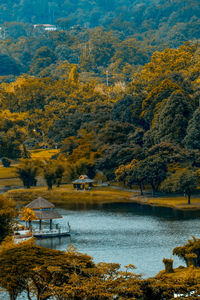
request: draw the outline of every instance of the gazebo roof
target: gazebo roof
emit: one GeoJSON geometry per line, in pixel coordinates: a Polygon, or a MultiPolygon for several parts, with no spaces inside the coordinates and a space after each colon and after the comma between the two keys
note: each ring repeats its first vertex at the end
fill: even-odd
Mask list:
{"type": "Polygon", "coordinates": [[[51,203],[49,202],[45,199],[41,197],[40,197],[34,200],[25,207],[32,209],[39,220],[48,220],[62,218],[62,217],[60,214],[53,210],[55,206],[51,203]]]}
{"type": "Polygon", "coordinates": [[[81,184],[88,183],[92,183],[95,181],[87,177],[89,176],[86,175],[81,175],[77,180],[73,181],[73,184],[81,184]]]}
{"type": "Polygon", "coordinates": [[[35,214],[39,220],[46,220],[55,219],[62,218],[62,216],[60,214],[53,210],[37,210],[39,211],[34,211],[35,214]]]}
{"type": "Polygon", "coordinates": [[[51,203],[49,202],[45,199],[41,197],[38,198],[34,200],[30,203],[27,205],[25,206],[28,208],[35,209],[50,208],[54,208],[55,206],[51,203]]]}

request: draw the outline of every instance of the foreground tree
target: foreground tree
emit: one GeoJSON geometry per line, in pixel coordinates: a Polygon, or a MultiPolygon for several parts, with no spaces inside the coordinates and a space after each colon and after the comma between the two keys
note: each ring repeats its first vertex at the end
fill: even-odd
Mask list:
{"type": "Polygon", "coordinates": [[[7,199],[2,195],[0,195],[0,242],[9,234],[12,232],[12,226],[13,218],[14,218],[16,214],[14,209],[15,207],[15,206],[14,202],[9,199],[7,199]]]}
{"type": "Polygon", "coordinates": [[[193,266],[198,267],[200,267],[200,239],[196,239],[195,237],[192,237],[192,240],[188,240],[188,244],[187,242],[184,246],[180,246],[173,249],[173,255],[175,255],[182,259],[186,264],[187,266],[191,265],[192,259],[193,261],[193,266]]]}
{"type": "Polygon", "coordinates": [[[79,253],[72,247],[65,252],[36,246],[33,241],[28,241],[16,245],[11,243],[7,246],[3,245],[0,250],[0,286],[8,291],[11,300],[15,300],[22,291],[27,293],[27,298],[31,299],[34,294],[38,300],[53,298],[65,300],[99,299],[105,300],[114,299],[134,299],[139,297],[142,293],[140,286],[140,277],[131,272],[134,267],[131,265],[126,267],[126,271],[120,271],[120,264],[99,263],[96,266],[88,255],[79,253]]]}

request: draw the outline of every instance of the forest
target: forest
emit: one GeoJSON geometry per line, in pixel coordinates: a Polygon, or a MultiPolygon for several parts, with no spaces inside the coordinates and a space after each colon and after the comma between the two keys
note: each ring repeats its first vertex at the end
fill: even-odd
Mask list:
{"type": "MultiPolygon", "coordinates": [[[[199,75],[199,44],[187,42],[176,49],[168,48],[160,52],[155,52],[152,56],[151,61],[136,71],[132,82],[118,81],[110,85],[93,80],[82,81],[77,65],[68,65],[62,69],[64,73],[63,78],[43,77],[38,77],[25,74],[20,76],[14,81],[2,83],[0,87],[0,99],[1,113],[0,126],[1,130],[0,143],[0,156],[11,159],[22,158],[31,160],[29,150],[40,147],[59,148],[59,154],[53,157],[56,161],[64,160],[69,171],[69,183],[78,175],[85,173],[92,178],[101,173],[110,181],[115,180],[122,181],[127,186],[137,185],[141,191],[145,185],[150,185],[153,193],[160,190],[167,192],[184,192],[188,197],[189,204],[191,195],[198,185],[200,171],[199,116],[199,75]]],[[[32,161],[33,165],[37,162],[32,161]]]]}
{"type": "MultiPolygon", "coordinates": [[[[50,0],[28,0],[0,2],[0,157],[4,167],[8,169],[12,162],[17,162],[16,173],[21,180],[25,188],[29,189],[37,184],[37,177],[43,175],[50,191],[55,184],[60,187],[65,173],[65,182],[69,183],[82,174],[108,182],[118,182],[127,188],[137,188],[143,196],[145,188],[150,189],[153,196],[157,193],[180,193],[185,195],[190,206],[192,195],[198,191],[200,183],[200,49],[199,41],[200,25],[199,17],[200,11],[198,0],[153,0],[149,1],[111,0],[70,1],[50,0]],[[56,149],[57,153],[46,159],[35,159],[30,155],[37,149],[56,149]],[[53,26],[53,30],[46,30],[48,24],[53,26]]],[[[33,293],[39,299],[84,299],[173,299],[175,292],[187,295],[195,291],[194,297],[199,295],[199,280],[195,273],[186,274],[184,278],[170,277],[174,273],[171,259],[163,259],[166,271],[154,278],[144,279],[134,273],[134,265],[128,265],[123,272],[118,264],[94,263],[92,258],[71,248],[65,252],[38,247],[33,241],[16,245],[7,235],[11,234],[13,221],[16,217],[16,203],[0,195],[0,265],[0,286],[9,292],[10,299],[14,300],[23,291],[30,300],[33,293]]],[[[188,244],[174,249],[173,253],[182,259],[188,266],[199,267],[199,257],[200,241],[194,238],[188,244]]]]}
{"type": "Polygon", "coordinates": [[[25,73],[35,76],[45,77],[49,75],[56,78],[63,76],[63,62],[77,65],[84,81],[90,78],[100,81],[105,81],[107,71],[110,84],[120,80],[130,82],[133,78],[135,70],[150,61],[152,54],[156,51],[162,51],[168,47],[177,48],[186,41],[198,42],[199,36],[199,3],[195,0],[186,0],[160,1],[156,0],[146,1],[113,0],[97,1],[76,1],[76,5],[71,1],[55,1],[43,0],[41,6],[39,1],[22,0],[24,1],[1,1],[0,8],[0,80],[5,81],[14,80],[16,76],[25,73]],[[51,31],[45,30],[42,24],[53,24],[57,30],[51,31]]]}

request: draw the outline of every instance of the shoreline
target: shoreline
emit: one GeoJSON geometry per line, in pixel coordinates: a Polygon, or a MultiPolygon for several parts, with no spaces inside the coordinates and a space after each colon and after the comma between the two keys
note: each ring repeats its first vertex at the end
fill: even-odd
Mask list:
{"type": "Polygon", "coordinates": [[[26,204],[40,196],[45,198],[50,201],[56,205],[60,206],[74,204],[78,204],[82,205],[87,204],[95,204],[114,203],[125,202],[129,203],[133,202],[142,205],[146,205],[154,207],[170,208],[172,209],[184,211],[200,211],[200,196],[196,195],[191,198],[191,204],[189,205],[187,204],[187,200],[184,196],[170,195],[157,195],[153,197],[148,194],[141,196],[137,190],[132,190],[114,186],[104,187],[98,186],[90,191],[78,191],[74,190],[70,184],[65,185],[61,185],[60,187],[54,187],[51,191],[47,190],[47,187],[33,187],[29,189],[20,188],[14,189],[10,189],[4,193],[5,196],[14,199],[16,203],[21,205],[26,204]]]}
{"type": "Polygon", "coordinates": [[[154,197],[137,195],[132,198],[133,202],[143,205],[147,205],[153,207],[171,208],[171,209],[183,211],[200,211],[200,198],[194,197],[191,199],[191,203],[189,206],[187,203],[187,199],[183,196],[166,196],[154,197]]]}

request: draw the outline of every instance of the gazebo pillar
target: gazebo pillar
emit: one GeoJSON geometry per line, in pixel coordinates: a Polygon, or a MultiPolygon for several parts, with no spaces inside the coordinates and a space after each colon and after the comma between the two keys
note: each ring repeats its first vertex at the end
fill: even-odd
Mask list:
{"type": "Polygon", "coordinates": [[[50,230],[52,230],[52,219],[50,219],[50,230]]]}
{"type": "Polygon", "coordinates": [[[42,230],[42,220],[40,218],[39,223],[39,228],[41,232],[42,230]]]}

